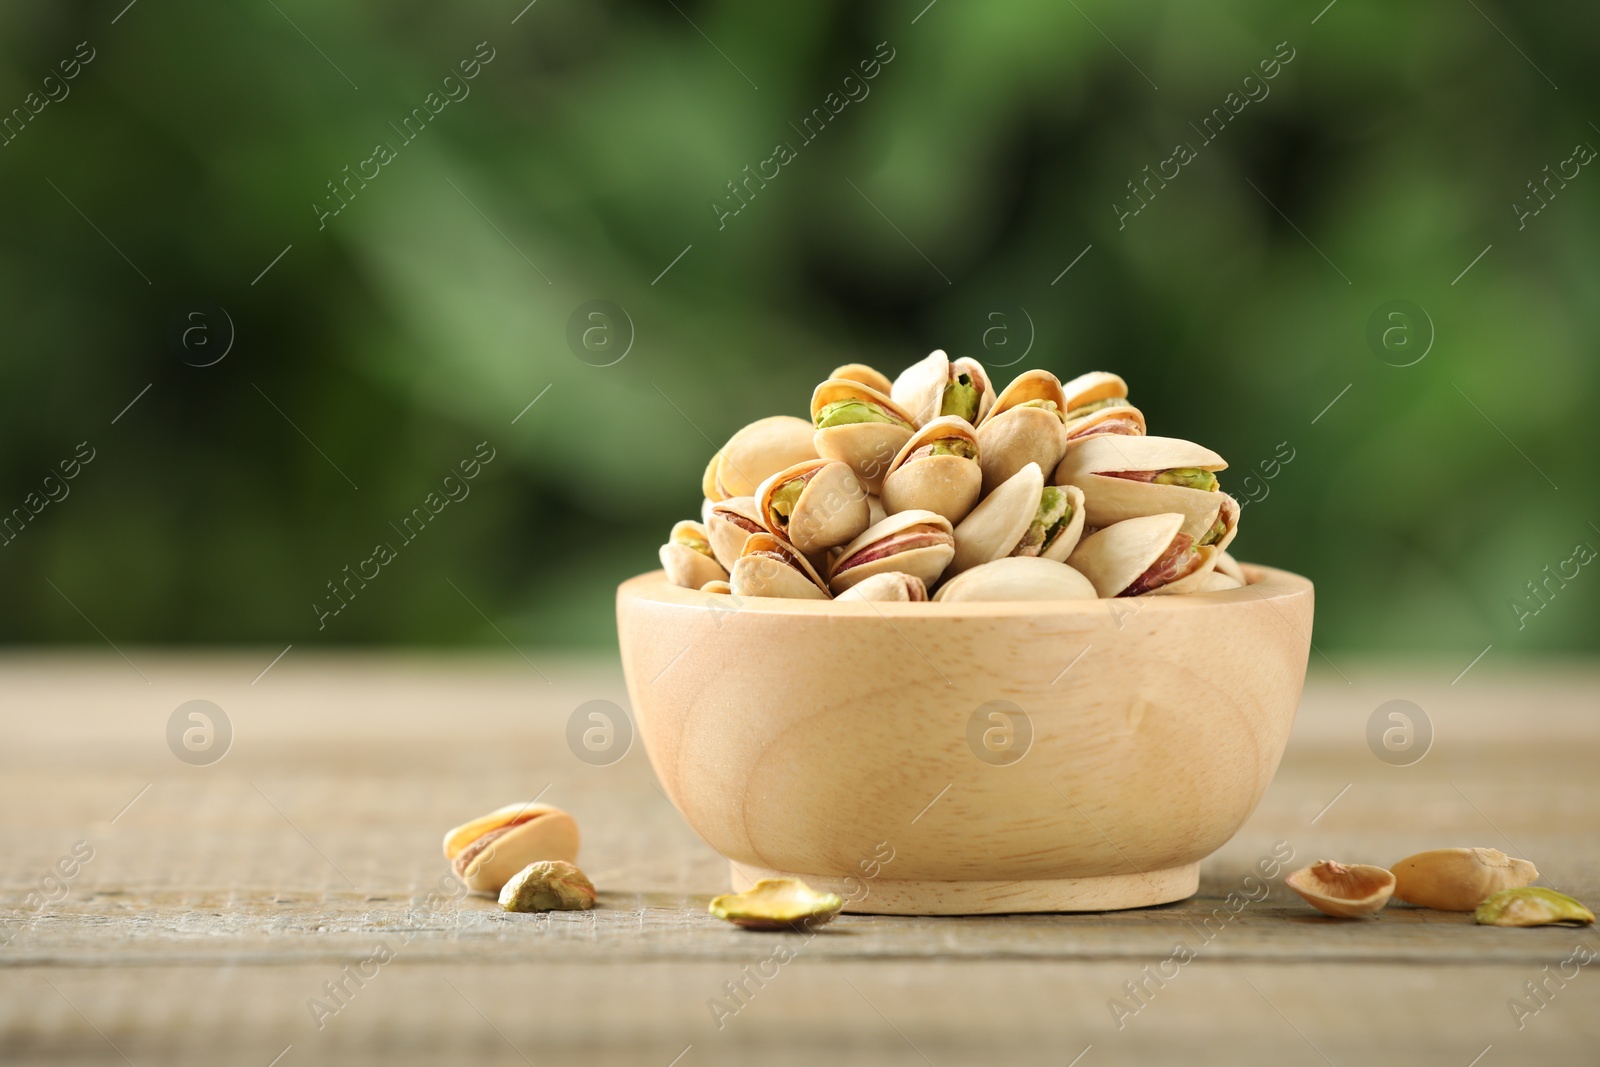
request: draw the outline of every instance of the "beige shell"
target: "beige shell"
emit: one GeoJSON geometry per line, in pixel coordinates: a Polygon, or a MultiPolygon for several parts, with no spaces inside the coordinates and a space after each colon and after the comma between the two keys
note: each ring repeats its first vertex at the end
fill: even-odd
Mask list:
{"type": "Polygon", "coordinates": [[[692,538],[709,544],[709,537],[705,527],[700,522],[685,520],[675,524],[671,532],[671,539],[659,548],[659,557],[669,581],[676,585],[688,588],[698,589],[708,582],[727,578],[727,571],[716,559],[684,543],[681,537],[692,538]]]}
{"type": "Polygon", "coordinates": [[[732,569],[729,588],[734,595],[799,599],[831,599],[827,588],[811,564],[786,541],[769,533],[750,534],[744,545],[743,553],[732,569]]]}
{"type": "Polygon", "coordinates": [[[981,422],[995,401],[994,390],[986,371],[977,361],[967,357],[950,360],[944,350],[936,350],[928,356],[909,367],[898,376],[889,393],[900,407],[914,416],[915,424],[921,427],[940,417],[945,389],[964,373],[971,376],[979,392],[979,405],[973,423],[981,422]]]}
{"type": "Polygon", "coordinates": [[[844,379],[829,379],[816,386],[811,403],[812,420],[828,404],[844,399],[859,398],[878,405],[906,425],[871,422],[838,426],[814,430],[813,442],[815,454],[824,458],[839,460],[850,465],[869,494],[879,494],[889,464],[913,432],[913,419],[888,396],[861,383],[844,379]]]}
{"type": "Polygon", "coordinates": [[[1067,418],[1064,428],[1064,436],[1069,445],[1072,441],[1097,435],[1112,434],[1127,436],[1144,436],[1147,431],[1147,422],[1141,410],[1131,406],[1115,406],[1096,410],[1085,415],[1067,418]]]}
{"type": "Polygon", "coordinates": [[[712,459],[703,478],[702,489],[705,496],[714,500],[753,495],[758,485],[774,473],[804,460],[817,458],[811,425],[807,420],[781,415],[761,419],[738,430],[712,459]]]}
{"type": "Polygon", "coordinates": [[[850,542],[870,525],[870,509],[866,493],[849,465],[838,460],[808,460],[775,474],[762,483],[756,495],[757,509],[763,523],[770,532],[789,541],[805,555],[814,556],[829,548],[850,542]],[[772,508],[772,496],[787,483],[802,477],[808,477],[786,524],[772,508]]]}
{"type": "Polygon", "coordinates": [[[957,438],[967,440],[977,449],[977,435],[971,426],[957,416],[945,416],[930,421],[910,437],[891,463],[883,483],[883,506],[888,514],[914,509],[933,511],[958,524],[979,500],[983,472],[978,462],[955,455],[925,456],[908,462],[911,453],[936,441],[957,438]]]}
{"type": "Polygon", "coordinates": [[[982,491],[986,496],[1029,462],[1037,463],[1042,471],[1053,471],[1061,458],[1066,445],[1062,413],[1066,407],[1060,380],[1046,370],[1031,370],[1020,375],[1003,390],[977,428],[983,478],[982,491]],[[1036,400],[1055,403],[1056,411],[1018,406],[1036,400]]]}
{"type": "MultiPolygon", "coordinates": [[[[1116,597],[1141,577],[1161,556],[1182,531],[1184,517],[1176,513],[1164,513],[1125,520],[1099,530],[1080,541],[1067,561],[1090,580],[1101,597],[1116,597]]],[[[1188,575],[1150,592],[1168,594],[1200,591],[1216,560],[1217,550],[1208,546],[1195,550],[1201,555],[1201,562],[1188,575]]]]}
{"type": "Polygon", "coordinates": [[[910,510],[893,515],[869,528],[843,549],[829,568],[829,586],[837,595],[876,574],[897,571],[913,575],[930,587],[938,581],[954,554],[951,524],[944,517],[928,511],[910,510]],[[847,566],[853,557],[870,546],[920,525],[933,527],[935,533],[944,535],[939,543],[898,551],[866,563],[847,566]]]}
{"type": "Polygon", "coordinates": [[[1022,601],[1096,599],[1097,593],[1087,578],[1065,563],[1042,557],[1008,556],[978,565],[945,582],[933,599],[943,602],[1022,601]]]}
{"type": "Polygon", "coordinates": [[[836,597],[836,601],[873,601],[918,602],[928,600],[927,586],[920,577],[898,571],[878,573],[855,584],[836,597]]]}
{"type": "Polygon", "coordinates": [[[858,363],[851,363],[836,368],[827,376],[831,379],[843,379],[858,382],[867,386],[882,394],[890,394],[893,385],[888,377],[869,365],[858,363]]]}
{"type": "Polygon", "coordinates": [[[1229,577],[1238,583],[1241,587],[1248,584],[1248,580],[1240,565],[1227,551],[1219,549],[1215,567],[1216,573],[1229,577]]]}
{"type": "Polygon", "coordinates": [[[1440,910],[1471,911],[1495,893],[1503,889],[1526,886],[1540,876],[1534,864],[1524,859],[1510,857],[1496,849],[1477,847],[1435,849],[1412,855],[1398,862],[1391,868],[1397,880],[1394,896],[1402,901],[1440,910]]]}
{"type": "Polygon", "coordinates": [[[881,496],[874,494],[868,494],[868,501],[870,521],[869,526],[880,522],[887,517],[888,513],[882,502],[881,496]]]}
{"type": "Polygon", "coordinates": [[[1316,909],[1331,916],[1346,918],[1357,918],[1375,915],[1386,905],[1395,889],[1396,879],[1390,871],[1381,867],[1323,860],[1309,867],[1298,870],[1285,877],[1285,885],[1298,894],[1316,909]]]}
{"type": "Polygon", "coordinates": [[[510,878],[529,864],[541,860],[576,861],[579,847],[579,836],[576,822],[568,812],[547,804],[529,802],[506,806],[455,828],[446,834],[443,841],[443,851],[457,877],[473,892],[494,896],[510,878]]]}
{"type": "MultiPolygon", "coordinates": [[[[1014,553],[1031,525],[1039,507],[1044,484],[1043,476],[1036,464],[1029,463],[988,496],[955,528],[956,554],[949,571],[950,576],[1014,553]]],[[[1068,499],[1071,510],[1067,525],[1060,535],[1039,553],[1045,559],[1063,563],[1079,542],[1085,524],[1082,494],[1074,486],[1061,487],[1068,499]]]]}
{"type": "Polygon", "coordinates": [[[753,496],[740,496],[713,503],[706,520],[708,539],[714,554],[723,567],[730,572],[742,553],[746,538],[752,533],[762,532],[764,528],[753,496]]]}
{"type": "Polygon", "coordinates": [[[714,580],[703,585],[700,589],[701,592],[712,594],[720,594],[724,595],[731,594],[732,590],[731,585],[727,580],[714,580]]]}
{"type": "Polygon", "coordinates": [[[1225,591],[1242,588],[1243,583],[1215,569],[1204,576],[1196,592],[1212,592],[1225,591]]]}
{"type": "Polygon", "coordinates": [[[1102,371],[1091,371],[1080,375],[1061,385],[1065,400],[1064,409],[1070,419],[1074,410],[1090,404],[1112,399],[1126,399],[1129,394],[1126,382],[1119,375],[1102,371]]]}
{"type": "Polygon", "coordinates": [[[1102,475],[1108,471],[1155,471],[1188,467],[1219,471],[1228,466],[1221,456],[1201,445],[1175,438],[1148,436],[1102,435],[1070,441],[1052,479],[1058,484],[1074,484],[1084,491],[1089,525],[1103,527],[1128,519],[1162,513],[1178,513],[1184,517],[1182,531],[1198,541],[1217,518],[1218,499],[1212,492],[1175,485],[1164,485],[1102,475]]]}

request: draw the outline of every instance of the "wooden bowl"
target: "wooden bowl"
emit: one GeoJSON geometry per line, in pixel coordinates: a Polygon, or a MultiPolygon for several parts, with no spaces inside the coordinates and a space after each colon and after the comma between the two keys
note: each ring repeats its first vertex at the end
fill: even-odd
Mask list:
{"type": "Polygon", "coordinates": [[[1229,592],[1089,601],[995,603],[843,603],[714,595],[672,586],[659,570],[627,581],[617,591],[621,657],[638,728],[664,790],[693,829],[730,861],[736,890],[762,877],[791,875],[838,894],[857,912],[924,915],[1121,909],[1175,901],[1195,893],[1199,863],[1234,835],[1263,796],[1283,753],[1304,680],[1313,614],[1313,584],[1287,571],[1246,566],[1251,585],[1229,592]]]}

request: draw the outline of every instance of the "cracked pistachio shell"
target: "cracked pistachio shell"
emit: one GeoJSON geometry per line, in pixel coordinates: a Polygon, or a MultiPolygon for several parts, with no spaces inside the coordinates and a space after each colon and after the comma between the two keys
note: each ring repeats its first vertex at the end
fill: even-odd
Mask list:
{"type": "Polygon", "coordinates": [[[865,491],[849,465],[840,461],[817,459],[803,462],[775,474],[763,482],[756,495],[757,512],[768,531],[789,541],[804,554],[814,557],[827,549],[850,542],[870,525],[870,509],[865,491]],[[786,522],[773,506],[774,495],[795,480],[804,480],[804,485],[786,522]]]}
{"type": "Polygon", "coordinates": [[[1109,400],[1125,400],[1130,394],[1125,380],[1113,373],[1101,371],[1089,371],[1062,384],[1062,391],[1065,398],[1065,410],[1069,421],[1073,416],[1073,412],[1085,406],[1109,400]]]}
{"type": "Polygon", "coordinates": [[[580,869],[568,862],[556,860],[531,863],[509,879],[499,893],[499,904],[505,911],[522,912],[539,912],[555,910],[587,910],[593,908],[597,894],[592,882],[580,869]]]}
{"type": "MultiPolygon", "coordinates": [[[[953,576],[966,570],[1016,553],[1038,512],[1045,487],[1042,472],[1031,462],[987,496],[955,529],[956,553],[949,574],[953,576]]],[[[1049,543],[1040,547],[1036,555],[1051,561],[1065,562],[1081,537],[1085,522],[1082,495],[1074,486],[1059,487],[1071,508],[1065,528],[1049,543]]]]}
{"type": "Polygon", "coordinates": [[[749,535],[742,554],[731,571],[730,587],[733,595],[826,600],[831,598],[826,586],[808,561],[787,542],[767,532],[749,535]]]}
{"type": "Polygon", "coordinates": [[[1099,435],[1145,436],[1147,429],[1146,418],[1140,410],[1131,406],[1117,406],[1100,409],[1081,416],[1067,418],[1064,428],[1064,435],[1069,447],[1072,441],[1099,435]]]}
{"type": "Polygon", "coordinates": [[[855,584],[836,597],[837,601],[921,602],[929,599],[926,584],[917,576],[896,571],[878,573],[855,584]]]}
{"type": "Polygon", "coordinates": [[[933,599],[940,602],[1043,601],[1096,599],[1094,586],[1081,574],[1065,563],[1042,557],[1006,556],[976,566],[945,582],[933,599]]]}
{"type": "Polygon", "coordinates": [[[1088,524],[1102,528],[1132,518],[1161,513],[1177,513],[1183,516],[1182,532],[1199,541],[1217,518],[1218,499],[1213,492],[1176,485],[1166,485],[1109,476],[1101,472],[1145,472],[1187,467],[1219,472],[1228,466],[1221,456],[1203,446],[1175,438],[1147,436],[1101,435],[1070,441],[1054,473],[1055,484],[1073,484],[1084,490],[1088,524]]]}
{"type": "Polygon", "coordinates": [[[943,350],[936,350],[922,360],[910,366],[898,376],[889,392],[892,398],[903,409],[913,415],[915,424],[920,427],[941,416],[945,389],[963,374],[969,375],[978,392],[978,408],[972,423],[980,422],[995,402],[994,389],[984,368],[975,360],[965,357],[951,361],[943,350]]]}
{"type": "Polygon", "coordinates": [[[543,860],[575,861],[578,853],[579,836],[576,822],[570,814],[551,805],[536,803],[521,803],[507,806],[452,829],[444,836],[443,851],[457,877],[473,892],[494,896],[512,876],[530,863],[543,860]]]}
{"type": "Polygon", "coordinates": [[[1525,886],[1539,877],[1537,869],[1527,860],[1510,857],[1494,848],[1446,848],[1426,851],[1403,859],[1391,868],[1397,879],[1395,897],[1406,902],[1439,910],[1471,911],[1499,890],[1525,886]]]}
{"type": "Polygon", "coordinates": [[[982,469],[977,461],[954,455],[926,455],[911,460],[912,453],[937,441],[955,439],[964,440],[977,449],[977,434],[970,425],[956,415],[933,419],[911,436],[890,464],[883,485],[883,506],[889,514],[915,509],[932,511],[958,524],[978,502],[982,484],[982,469]]]}
{"type": "Polygon", "coordinates": [[[1349,865],[1333,861],[1323,860],[1312,866],[1295,871],[1285,878],[1285,884],[1318,910],[1331,916],[1346,918],[1356,918],[1376,915],[1388,902],[1395,889],[1396,878],[1388,869],[1369,865],[1349,865]]]}
{"type": "Polygon", "coordinates": [[[807,420],[789,416],[774,416],[758,420],[737,431],[713,458],[703,478],[702,487],[704,496],[715,501],[732,497],[753,496],[758,485],[774,473],[804,460],[817,458],[811,425],[807,420]]]}
{"type": "MultiPolygon", "coordinates": [[[[1166,513],[1125,520],[1098,530],[1080,541],[1066,561],[1087,576],[1102,598],[1115,597],[1141,577],[1166,551],[1182,530],[1184,517],[1176,513],[1166,513]]],[[[1217,549],[1207,546],[1196,550],[1201,557],[1198,565],[1183,577],[1153,590],[1150,594],[1175,594],[1199,591],[1216,563],[1217,549]]]]}
{"type": "Polygon", "coordinates": [[[725,570],[730,571],[742,553],[746,538],[752,533],[765,532],[754,496],[740,496],[713,503],[707,514],[706,525],[709,540],[714,554],[725,570]]]}
{"type": "Polygon", "coordinates": [[[893,515],[871,527],[844,548],[832,562],[829,569],[829,586],[837,595],[875,574],[897,571],[913,575],[930,587],[938,581],[954,554],[951,524],[944,517],[928,511],[910,510],[893,515]],[[857,562],[864,557],[874,557],[862,562],[857,562]]]}
{"type": "Polygon", "coordinates": [[[1048,371],[1032,370],[1018,376],[999,395],[977,429],[983,475],[982,491],[986,496],[1030,462],[1038,465],[1042,471],[1054,471],[1066,447],[1065,430],[1061,414],[1065,407],[1065,398],[1059,380],[1048,371]],[[1055,411],[1025,405],[1034,401],[1047,401],[1055,405],[1055,411]]]}
{"type": "Polygon", "coordinates": [[[707,531],[701,523],[685,519],[673,527],[670,540],[659,549],[659,557],[668,580],[677,586],[698,589],[708,582],[727,579],[727,570],[711,555],[707,531]],[[694,542],[707,545],[705,553],[693,546],[694,542]]]}
{"type": "Polygon", "coordinates": [[[814,430],[813,442],[815,455],[849,464],[866,490],[873,494],[881,494],[883,479],[889,464],[915,429],[912,417],[897,405],[889,396],[861,383],[845,379],[829,379],[818,385],[813,394],[810,411],[814,423],[820,412],[830,404],[846,399],[860,399],[880,407],[888,414],[904,423],[868,422],[849,424],[814,430]]]}
{"type": "Polygon", "coordinates": [[[712,916],[746,928],[764,930],[803,929],[822,925],[830,921],[842,910],[843,900],[833,893],[817,893],[797,878],[770,878],[760,880],[744,892],[718,896],[711,900],[708,911],[712,916]]]}
{"type": "Polygon", "coordinates": [[[836,368],[828,375],[828,379],[842,379],[857,382],[885,395],[891,394],[892,384],[888,377],[869,365],[858,363],[851,363],[836,368]]]}
{"type": "Polygon", "coordinates": [[[1510,927],[1526,927],[1559,924],[1589,925],[1596,921],[1593,912],[1576,899],[1553,890],[1541,887],[1526,886],[1503,889],[1495,893],[1476,908],[1474,918],[1480,924],[1510,927]]]}

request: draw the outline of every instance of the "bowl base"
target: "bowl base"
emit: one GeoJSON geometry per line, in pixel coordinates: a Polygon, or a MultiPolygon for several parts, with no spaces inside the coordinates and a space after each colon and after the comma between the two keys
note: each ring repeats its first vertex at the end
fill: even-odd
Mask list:
{"type": "Polygon", "coordinates": [[[1163,904],[1191,897],[1198,889],[1199,863],[1139,873],[1072,878],[1000,881],[946,881],[824,876],[777,871],[730,862],[734,891],[744,891],[760,878],[798,877],[817,891],[836,893],[847,901],[844,910],[851,913],[930,916],[1049,912],[1085,912],[1119,910],[1163,904]]]}

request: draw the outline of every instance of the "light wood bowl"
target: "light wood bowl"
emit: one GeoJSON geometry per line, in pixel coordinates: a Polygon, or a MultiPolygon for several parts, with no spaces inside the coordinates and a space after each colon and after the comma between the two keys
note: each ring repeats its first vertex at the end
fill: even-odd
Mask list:
{"type": "Polygon", "coordinates": [[[1235,834],[1267,790],[1285,747],[1305,676],[1313,613],[1313,584],[1289,572],[1247,565],[1248,587],[1224,592],[1112,600],[1009,603],[843,603],[714,595],[672,586],[659,570],[622,583],[617,602],[621,656],[638,729],[665,791],[692,828],[731,862],[735,890],[763,877],[790,875],[846,898],[848,911],[919,915],[1120,909],[1175,901],[1196,891],[1199,863],[1235,834]]]}

